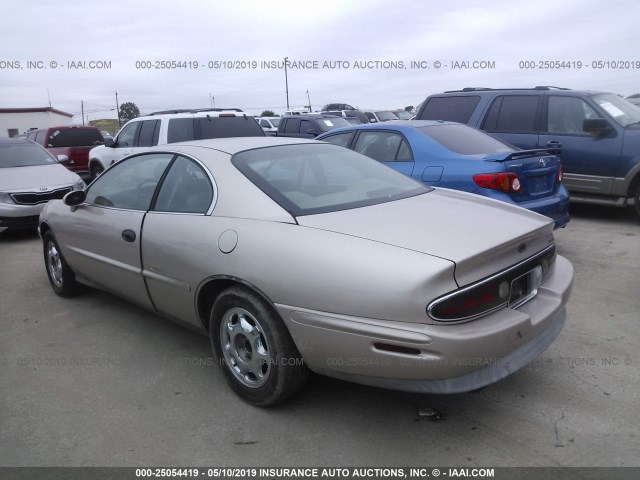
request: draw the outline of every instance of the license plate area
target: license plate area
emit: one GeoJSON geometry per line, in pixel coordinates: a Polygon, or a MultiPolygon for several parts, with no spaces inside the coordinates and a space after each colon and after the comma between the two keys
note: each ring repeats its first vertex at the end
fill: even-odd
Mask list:
{"type": "Polygon", "coordinates": [[[535,268],[512,280],[511,285],[509,303],[509,308],[517,308],[533,298],[537,293],[542,281],[542,266],[536,266],[535,268]]]}

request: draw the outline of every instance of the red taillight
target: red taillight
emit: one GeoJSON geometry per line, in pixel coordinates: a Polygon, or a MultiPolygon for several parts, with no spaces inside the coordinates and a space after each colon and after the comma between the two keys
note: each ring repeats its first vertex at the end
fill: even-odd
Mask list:
{"type": "Polygon", "coordinates": [[[557,179],[558,183],[560,183],[562,182],[563,174],[563,169],[561,164],[559,164],[558,167],[557,179]]]}
{"type": "Polygon", "coordinates": [[[501,191],[507,193],[518,193],[521,189],[521,184],[516,174],[511,172],[503,172],[505,173],[487,174],[482,174],[474,175],[473,179],[477,185],[483,188],[487,188],[501,191]]]}

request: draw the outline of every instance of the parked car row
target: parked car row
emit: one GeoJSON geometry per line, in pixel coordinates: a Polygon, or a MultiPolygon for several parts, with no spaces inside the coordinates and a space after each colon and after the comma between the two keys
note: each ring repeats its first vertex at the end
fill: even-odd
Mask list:
{"type": "MultiPolygon", "coordinates": [[[[262,406],[280,404],[302,388],[311,371],[368,385],[424,393],[454,393],[477,389],[504,378],[540,355],[558,336],[564,325],[573,276],[572,266],[555,252],[553,228],[566,224],[567,196],[555,147],[522,151],[469,126],[451,122],[394,120],[355,125],[345,115],[319,114],[282,116],[276,137],[266,137],[259,121],[237,109],[169,110],[130,120],[115,137],[90,150],[88,164],[94,180],[88,187],[78,181],[44,205],[38,221],[46,272],[55,294],[72,297],[88,286],[111,292],[165,317],[185,323],[207,334],[231,388],[248,402],[262,406]]],[[[52,165],[77,178],[41,147],[25,140],[22,145],[44,152],[52,165]]],[[[16,191],[1,197],[16,202],[16,191]]],[[[346,105],[338,105],[340,111],[355,112],[346,105]]]]}

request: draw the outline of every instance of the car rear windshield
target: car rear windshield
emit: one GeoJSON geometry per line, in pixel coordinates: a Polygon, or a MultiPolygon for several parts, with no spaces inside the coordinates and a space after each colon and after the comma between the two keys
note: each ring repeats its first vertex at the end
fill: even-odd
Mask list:
{"type": "Polygon", "coordinates": [[[70,129],[57,129],[50,132],[47,140],[47,146],[55,148],[62,147],[85,146],[94,146],[103,143],[104,139],[99,130],[93,129],[72,128],[70,129]]]}
{"type": "Polygon", "coordinates": [[[343,210],[388,202],[425,193],[431,189],[369,158],[344,148],[332,145],[321,145],[306,144],[269,147],[245,151],[233,156],[232,163],[252,182],[281,206],[295,216],[299,216],[343,210]]]}
{"type": "Polygon", "coordinates": [[[54,164],[58,163],[56,159],[50,155],[47,151],[40,146],[30,142],[13,144],[9,143],[0,143],[0,168],[6,168],[43,165],[54,164]]]}
{"type": "Polygon", "coordinates": [[[449,150],[464,155],[486,155],[500,153],[513,153],[515,149],[483,132],[467,126],[459,124],[445,124],[417,128],[422,132],[449,150]]]}
{"type": "Polygon", "coordinates": [[[203,139],[235,137],[260,136],[265,136],[264,131],[254,119],[252,116],[233,116],[205,117],[197,119],[200,125],[201,134],[203,139]]]}

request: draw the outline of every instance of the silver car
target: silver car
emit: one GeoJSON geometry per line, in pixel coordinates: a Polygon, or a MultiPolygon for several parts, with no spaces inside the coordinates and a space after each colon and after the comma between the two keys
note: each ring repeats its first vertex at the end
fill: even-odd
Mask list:
{"type": "Polygon", "coordinates": [[[67,161],[66,155],[57,159],[41,146],[25,139],[0,139],[0,231],[23,229],[35,229],[38,225],[38,217],[45,203],[52,199],[60,199],[70,191],[84,188],[85,184],[81,178],[60,164],[60,160],[67,161]]]}
{"type": "Polygon", "coordinates": [[[83,192],[73,192],[47,205],[41,215],[40,232],[43,239],[45,268],[54,291],[63,297],[77,293],[81,283],[109,291],[157,313],[207,332],[230,386],[249,403],[265,406],[283,401],[301,388],[310,371],[364,384],[413,392],[450,393],[477,389],[509,375],[537,357],[553,342],[564,326],[574,270],[569,262],[555,253],[552,220],[529,211],[468,193],[427,187],[371,159],[341,147],[309,140],[255,137],[206,140],[153,148],[113,165],[83,192]]]}

